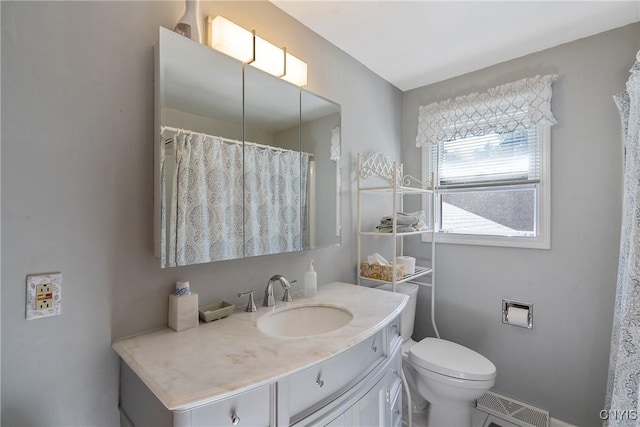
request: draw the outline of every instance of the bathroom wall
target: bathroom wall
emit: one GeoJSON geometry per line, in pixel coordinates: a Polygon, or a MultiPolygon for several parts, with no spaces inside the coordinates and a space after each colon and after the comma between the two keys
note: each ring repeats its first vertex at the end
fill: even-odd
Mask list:
{"type": "Polygon", "coordinates": [[[353,166],[357,151],[384,150],[400,158],[402,93],[368,69],[267,2],[199,2],[202,14],[221,14],[278,45],[286,46],[290,52],[309,63],[309,90],[342,104],[343,190],[343,235],[341,247],[162,270],[153,254],[153,45],[157,40],[158,26],[173,27],[184,11],[184,2],[1,2],[2,58],[2,228],[2,425],[116,425],[118,421],[118,359],[109,346],[114,339],[166,326],[167,295],[176,279],[190,280],[202,303],[221,298],[241,305],[235,293],[252,289],[262,292],[270,275],[280,273],[292,279],[302,279],[308,259],[315,258],[319,284],[337,280],[355,281],[353,166]],[[61,316],[25,321],[25,275],[53,271],[63,272],[61,316]]]}
{"type": "MultiPolygon", "coordinates": [[[[495,391],[549,410],[552,417],[580,426],[602,425],[598,415],[604,404],[616,280],[621,210],[621,176],[622,156],[620,120],[611,96],[623,89],[640,43],[640,23],[628,26],[546,50],[455,78],[407,92],[403,96],[402,158],[409,173],[420,173],[419,149],[415,148],[418,105],[486,89],[504,83],[539,74],[557,73],[560,77],[553,85],[552,109],[559,123],[551,131],[551,250],[537,250],[440,244],[436,253],[436,320],[441,336],[478,350],[495,363],[498,371],[495,391]],[[530,330],[501,324],[501,298],[531,302],[534,306],[534,329],[530,330]]],[[[429,318],[429,295],[421,288],[414,339],[432,334],[429,318]]],[[[419,244],[409,250],[418,257],[430,256],[427,244],[419,244]]]]}

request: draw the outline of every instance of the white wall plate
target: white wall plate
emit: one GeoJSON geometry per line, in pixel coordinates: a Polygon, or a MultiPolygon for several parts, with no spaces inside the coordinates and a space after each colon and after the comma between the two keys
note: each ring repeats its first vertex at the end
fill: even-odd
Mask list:
{"type": "Polygon", "coordinates": [[[26,291],[26,319],[29,320],[61,314],[61,273],[50,273],[52,274],[32,275],[27,276],[26,291]],[[38,296],[38,288],[42,294],[42,289],[46,290],[47,294],[38,296]],[[39,287],[37,285],[45,285],[39,287]]]}

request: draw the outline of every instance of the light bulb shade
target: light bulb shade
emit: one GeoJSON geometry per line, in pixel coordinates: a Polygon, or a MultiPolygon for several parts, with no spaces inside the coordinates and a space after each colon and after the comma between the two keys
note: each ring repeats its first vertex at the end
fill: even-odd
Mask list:
{"type": "Polygon", "coordinates": [[[284,50],[276,46],[257,36],[255,38],[255,60],[249,64],[277,77],[284,75],[284,50]]]}
{"type": "Polygon", "coordinates": [[[235,58],[244,63],[253,59],[253,34],[249,31],[221,16],[217,16],[214,18],[208,17],[208,36],[207,40],[209,47],[213,48],[235,58]]]}
{"type": "Polygon", "coordinates": [[[299,86],[305,86],[307,83],[307,64],[293,55],[286,53],[286,72],[282,79],[290,82],[299,86]]]}
{"type": "Polygon", "coordinates": [[[206,42],[208,46],[226,54],[242,62],[247,63],[270,74],[274,75],[299,86],[305,86],[307,82],[307,64],[284,50],[255,35],[249,31],[221,16],[212,17],[207,16],[207,33],[206,42]],[[285,67],[285,54],[286,56],[286,70],[285,67]]]}

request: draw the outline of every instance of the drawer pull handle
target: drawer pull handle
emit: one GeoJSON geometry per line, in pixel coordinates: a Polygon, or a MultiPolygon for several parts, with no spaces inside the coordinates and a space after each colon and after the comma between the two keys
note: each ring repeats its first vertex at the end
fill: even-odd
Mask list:
{"type": "Polygon", "coordinates": [[[376,352],[377,352],[377,346],[376,346],[372,344],[371,348],[370,349],[371,351],[376,352]]]}
{"type": "Polygon", "coordinates": [[[397,324],[393,324],[392,326],[391,324],[391,328],[392,330],[396,330],[398,329],[398,325],[397,324]]]}
{"type": "Polygon", "coordinates": [[[324,385],[324,381],[319,378],[316,381],[316,385],[320,388],[322,388],[324,385]]]}
{"type": "Polygon", "coordinates": [[[240,421],[240,417],[235,413],[233,413],[231,417],[231,422],[233,426],[234,426],[238,425],[240,421]]]}

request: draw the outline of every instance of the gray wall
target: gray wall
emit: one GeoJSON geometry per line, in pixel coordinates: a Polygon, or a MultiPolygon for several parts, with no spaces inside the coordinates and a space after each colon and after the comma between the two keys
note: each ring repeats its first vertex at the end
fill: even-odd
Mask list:
{"type": "MultiPolygon", "coordinates": [[[[552,195],[551,214],[551,251],[441,244],[437,249],[436,321],[442,337],[473,348],[494,362],[498,372],[495,391],[550,410],[553,417],[581,426],[601,425],[598,414],[604,402],[616,280],[621,210],[621,123],[611,96],[623,89],[640,43],[640,24],[632,25],[563,45],[442,82],[406,92],[403,98],[402,157],[409,172],[420,173],[419,152],[415,147],[418,105],[486,89],[507,82],[539,74],[558,73],[560,78],[553,86],[552,108],[558,121],[551,134],[552,195]],[[501,324],[501,298],[527,301],[534,304],[534,330],[529,330],[501,324]]],[[[432,334],[429,319],[429,298],[425,288],[420,292],[415,339],[432,334]]],[[[428,248],[414,246],[412,253],[423,258],[428,248]]]]}
{"type": "Polygon", "coordinates": [[[400,155],[402,92],[267,2],[200,3],[202,14],[221,14],[278,45],[286,45],[290,52],[309,63],[309,90],[342,104],[343,178],[343,243],[341,247],[162,270],[153,254],[153,49],[159,26],[173,27],[184,11],[184,2],[1,2],[2,13],[2,219],[2,425],[117,425],[118,359],[110,347],[112,340],[166,325],[167,295],[177,279],[189,279],[202,304],[217,298],[239,303],[235,292],[253,289],[261,292],[271,274],[280,273],[294,279],[302,279],[308,260],[315,258],[320,284],[336,280],[355,282],[354,225],[352,200],[354,153],[367,150],[386,150],[396,157],[400,155]],[[53,271],[63,272],[62,316],[25,321],[25,275],[53,271]]]}

